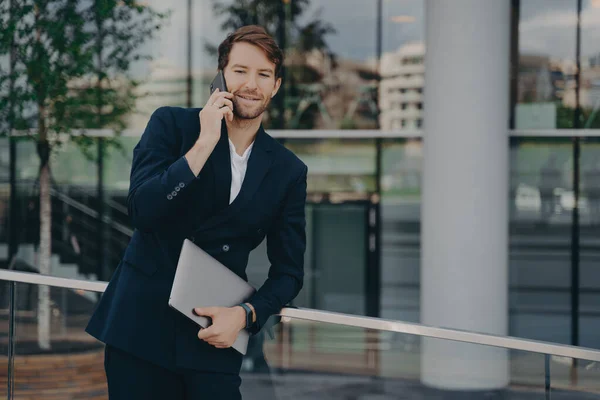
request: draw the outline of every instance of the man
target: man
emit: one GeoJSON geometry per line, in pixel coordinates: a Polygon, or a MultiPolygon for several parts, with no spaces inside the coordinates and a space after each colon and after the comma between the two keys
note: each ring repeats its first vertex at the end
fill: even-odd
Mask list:
{"type": "Polygon", "coordinates": [[[87,332],[106,343],[105,363],[110,399],[239,399],[241,354],[230,347],[242,328],[256,334],[269,318],[297,295],[302,286],[305,233],[306,165],[264,131],[261,124],[262,115],[281,85],[282,52],[270,36],[259,26],[246,26],[229,35],[219,47],[219,69],[223,71],[229,92],[214,92],[203,109],[161,108],[154,112],[134,152],[128,201],[128,208],[135,232],[87,328],[87,332]],[[270,265],[269,278],[244,307],[195,309],[195,313],[212,318],[212,326],[202,330],[193,322],[170,308],[167,304],[182,243],[188,238],[244,279],[249,253],[266,237],[270,265]],[[249,327],[245,322],[250,313],[252,318],[249,327]]]}

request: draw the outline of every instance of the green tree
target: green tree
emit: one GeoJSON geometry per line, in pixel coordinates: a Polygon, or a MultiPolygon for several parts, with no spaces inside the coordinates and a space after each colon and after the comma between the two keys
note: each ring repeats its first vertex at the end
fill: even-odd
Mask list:
{"type": "MultiPolygon", "coordinates": [[[[38,267],[41,274],[50,274],[51,238],[50,156],[52,149],[65,140],[73,140],[87,153],[94,142],[80,129],[93,128],[112,128],[118,130],[125,126],[125,118],[133,107],[136,97],[134,90],[136,82],[127,75],[131,63],[144,57],[137,50],[160,28],[160,20],[166,16],[131,0],[11,0],[0,3],[0,59],[8,57],[10,66],[0,69],[0,124],[3,134],[17,131],[24,132],[23,138],[35,141],[39,158],[39,195],[40,225],[38,267]]],[[[38,301],[38,341],[41,348],[46,349],[50,347],[49,287],[40,285],[38,301]]]]}

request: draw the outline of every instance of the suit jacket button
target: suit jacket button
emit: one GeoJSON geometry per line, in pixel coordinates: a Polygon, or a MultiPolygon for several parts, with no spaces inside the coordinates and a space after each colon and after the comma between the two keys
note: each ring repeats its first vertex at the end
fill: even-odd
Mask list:
{"type": "Polygon", "coordinates": [[[175,191],[174,191],[170,194],[174,197],[177,196],[177,192],[175,191]]]}
{"type": "Polygon", "coordinates": [[[170,194],[168,194],[167,197],[168,200],[172,200],[173,196],[170,194]]]}
{"type": "Polygon", "coordinates": [[[178,186],[177,186],[174,188],[176,192],[178,192],[182,189],[178,186]]]}
{"type": "Polygon", "coordinates": [[[229,245],[226,244],[222,246],[222,250],[225,252],[228,252],[230,248],[229,245]]]}
{"type": "Polygon", "coordinates": [[[186,185],[182,182],[180,182],[178,186],[181,188],[184,188],[185,186],[186,185]]]}

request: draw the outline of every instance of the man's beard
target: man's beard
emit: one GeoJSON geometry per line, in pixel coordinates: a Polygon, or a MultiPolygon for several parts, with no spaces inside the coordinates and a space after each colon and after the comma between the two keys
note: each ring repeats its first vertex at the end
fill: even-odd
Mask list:
{"type": "MultiPolygon", "coordinates": [[[[239,119],[250,120],[255,119],[262,115],[265,111],[270,103],[270,99],[268,96],[267,100],[258,106],[251,109],[245,105],[239,103],[241,103],[236,95],[233,100],[233,112],[235,117],[239,119]]],[[[254,96],[256,95],[248,94],[250,96],[254,96]]],[[[241,94],[246,96],[246,93],[241,94]]]]}

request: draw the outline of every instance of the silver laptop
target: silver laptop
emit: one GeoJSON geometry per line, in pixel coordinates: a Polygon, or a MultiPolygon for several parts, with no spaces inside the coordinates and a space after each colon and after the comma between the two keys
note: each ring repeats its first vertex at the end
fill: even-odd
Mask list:
{"type": "MultiPolygon", "coordinates": [[[[172,307],[204,328],[210,327],[210,318],[195,315],[192,310],[197,307],[210,307],[214,306],[231,307],[247,300],[256,291],[253,287],[233,272],[197,246],[189,240],[185,239],[182,248],[168,304],[172,307]]],[[[249,337],[249,333],[242,329],[232,347],[242,354],[246,354],[249,337]]]]}

